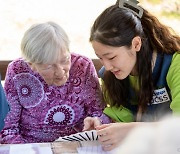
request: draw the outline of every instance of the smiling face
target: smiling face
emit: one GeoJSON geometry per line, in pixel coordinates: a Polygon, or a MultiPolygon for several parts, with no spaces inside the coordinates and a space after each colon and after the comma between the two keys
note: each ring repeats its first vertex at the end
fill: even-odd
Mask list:
{"type": "Polygon", "coordinates": [[[126,78],[129,74],[135,75],[136,73],[135,65],[136,63],[136,54],[140,49],[141,44],[140,43],[139,41],[135,39],[135,40],[133,39],[131,48],[128,48],[124,46],[118,47],[116,47],[105,45],[96,41],[93,41],[91,42],[93,47],[96,54],[99,58],[107,71],[111,71],[116,77],[116,78],[121,80],[126,78]]]}
{"type": "Polygon", "coordinates": [[[69,52],[65,52],[67,53],[64,53],[59,57],[55,63],[47,64],[34,64],[36,63],[30,64],[30,65],[33,71],[35,71],[39,73],[43,78],[48,85],[51,85],[60,86],[64,84],[65,84],[69,77],[69,72],[71,64],[71,56],[69,52]]]}

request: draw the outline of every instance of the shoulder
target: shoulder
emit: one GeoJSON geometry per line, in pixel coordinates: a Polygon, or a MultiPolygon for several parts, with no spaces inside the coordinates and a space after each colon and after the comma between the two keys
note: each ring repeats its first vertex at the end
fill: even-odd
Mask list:
{"type": "Polygon", "coordinates": [[[167,78],[170,79],[173,77],[180,78],[179,73],[180,75],[180,53],[178,52],[174,53],[174,54],[172,58],[171,64],[168,72],[167,78]]]}
{"type": "Polygon", "coordinates": [[[89,58],[85,56],[75,53],[71,53],[71,61],[72,65],[76,64],[80,64],[83,65],[81,64],[86,65],[92,64],[92,60],[89,58]]]}
{"type": "Polygon", "coordinates": [[[25,72],[29,72],[29,68],[30,69],[27,63],[28,62],[26,62],[21,58],[17,58],[19,59],[13,60],[10,64],[9,62],[8,69],[7,67],[8,72],[15,72],[13,73],[17,74],[25,72]]]}
{"type": "Polygon", "coordinates": [[[94,66],[92,60],[88,58],[85,56],[80,55],[78,54],[72,53],[71,56],[71,67],[70,72],[71,76],[72,74],[76,75],[80,75],[84,76],[88,74],[92,74],[96,73],[95,67],[94,66]]]}
{"type": "Polygon", "coordinates": [[[179,62],[180,58],[180,52],[175,52],[177,53],[174,53],[172,60],[172,61],[177,62],[179,62]]]}
{"type": "Polygon", "coordinates": [[[71,66],[75,67],[74,66],[84,67],[88,67],[92,65],[93,65],[93,63],[91,59],[85,56],[80,55],[75,53],[72,53],[71,56],[71,66]]]}
{"type": "Polygon", "coordinates": [[[16,59],[9,63],[8,67],[12,67],[21,66],[25,64],[28,64],[21,58],[17,58],[19,59],[16,59]]]}
{"type": "Polygon", "coordinates": [[[179,71],[180,65],[180,52],[176,52],[175,54],[174,52],[172,59],[170,68],[173,69],[178,69],[179,71]]]}

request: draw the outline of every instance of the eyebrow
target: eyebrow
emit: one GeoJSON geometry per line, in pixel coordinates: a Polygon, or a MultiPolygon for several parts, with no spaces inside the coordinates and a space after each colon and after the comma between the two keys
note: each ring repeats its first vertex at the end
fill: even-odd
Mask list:
{"type": "MultiPolygon", "coordinates": [[[[113,53],[106,53],[101,56],[106,56],[111,54],[113,53]]],[[[96,55],[99,57],[99,55],[97,53],[96,55]]]]}
{"type": "Polygon", "coordinates": [[[103,56],[106,56],[112,54],[110,53],[107,53],[103,54],[103,56]]]}

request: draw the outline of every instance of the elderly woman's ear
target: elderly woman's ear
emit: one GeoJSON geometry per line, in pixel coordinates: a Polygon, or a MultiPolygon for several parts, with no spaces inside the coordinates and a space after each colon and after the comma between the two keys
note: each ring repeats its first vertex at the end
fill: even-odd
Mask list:
{"type": "Polygon", "coordinates": [[[36,67],[33,65],[33,63],[28,62],[29,67],[34,71],[37,71],[36,67]]]}

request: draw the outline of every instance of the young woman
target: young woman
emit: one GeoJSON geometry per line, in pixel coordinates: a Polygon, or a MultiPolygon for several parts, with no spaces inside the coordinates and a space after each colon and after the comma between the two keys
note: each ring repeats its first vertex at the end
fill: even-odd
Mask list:
{"type": "Polygon", "coordinates": [[[112,117],[115,121],[132,122],[130,123],[113,123],[97,127],[100,142],[101,142],[105,150],[110,150],[117,146],[120,142],[134,126],[145,124],[143,121],[156,121],[167,114],[180,114],[180,54],[177,52],[180,51],[180,40],[179,36],[173,35],[170,32],[167,27],[160,23],[157,18],[141,7],[137,5],[136,1],[119,0],[115,5],[109,7],[99,15],[92,26],[90,40],[96,54],[99,58],[104,66],[101,71],[101,73],[103,80],[103,89],[105,98],[110,107],[103,112],[112,117]]]}
{"type": "MultiPolygon", "coordinates": [[[[11,109],[6,118],[4,128],[1,132],[2,138],[2,143],[22,143],[45,142],[51,142],[62,136],[73,134],[82,130],[84,125],[83,121],[85,118],[92,119],[89,121],[94,121],[95,126],[100,124],[100,122],[105,123],[109,123],[109,118],[102,113],[104,106],[101,99],[100,88],[96,71],[94,66],[91,60],[83,56],[69,52],[69,40],[64,30],[57,24],[53,22],[48,22],[46,23],[36,24],[29,28],[24,35],[21,44],[22,56],[24,57],[16,60],[9,64],[5,81],[5,86],[4,86],[7,98],[11,109]]],[[[85,126],[90,125],[87,119],[85,126]]]]}

